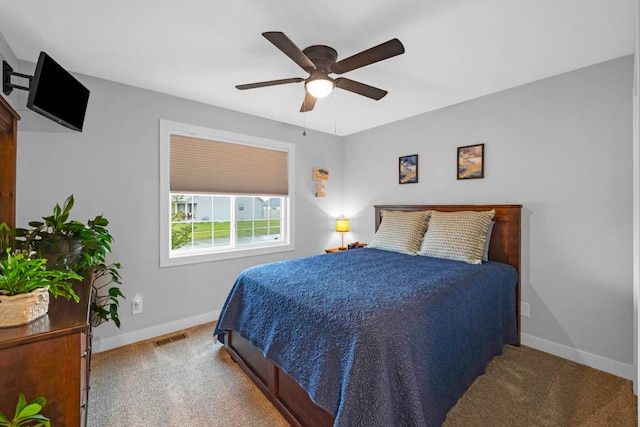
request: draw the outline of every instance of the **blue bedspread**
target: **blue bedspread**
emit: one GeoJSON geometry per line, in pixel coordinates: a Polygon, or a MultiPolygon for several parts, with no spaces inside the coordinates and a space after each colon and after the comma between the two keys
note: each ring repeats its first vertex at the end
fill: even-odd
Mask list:
{"type": "Polygon", "coordinates": [[[493,356],[501,354],[504,343],[516,343],[515,293],[517,274],[514,268],[505,264],[490,262],[478,265],[366,248],[272,263],[249,268],[240,274],[225,302],[214,334],[223,339],[224,330],[236,330],[306,389],[313,401],[335,415],[335,426],[440,426],[444,421],[447,413],[478,375],[484,373],[486,364],[493,356]]]}

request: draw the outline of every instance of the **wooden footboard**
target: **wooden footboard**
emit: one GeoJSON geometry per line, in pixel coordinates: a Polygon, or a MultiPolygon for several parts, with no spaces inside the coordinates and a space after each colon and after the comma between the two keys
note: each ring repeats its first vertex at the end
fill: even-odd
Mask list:
{"type": "Polygon", "coordinates": [[[234,331],[227,331],[225,338],[225,348],[233,359],[289,422],[292,426],[316,426],[321,427],[333,425],[334,419],[333,415],[313,403],[308,394],[299,384],[270,361],[263,356],[262,352],[255,347],[247,340],[234,331]]]}

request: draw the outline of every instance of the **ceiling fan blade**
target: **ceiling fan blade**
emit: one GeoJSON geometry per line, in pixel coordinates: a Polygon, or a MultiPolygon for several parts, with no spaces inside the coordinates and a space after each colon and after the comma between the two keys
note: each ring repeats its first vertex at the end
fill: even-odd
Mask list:
{"type": "Polygon", "coordinates": [[[393,57],[401,54],[405,52],[403,44],[396,38],[386,42],[342,60],[335,63],[332,69],[332,73],[340,74],[393,57]]]}
{"type": "Polygon", "coordinates": [[[265,32],[261,34],[303,69],[308,72],[309,72],[315,68],[315,64],[296,46],[294,42],[289,39],[283,32],[265,32]]]}
{"type": "Polygon", "coordinates": [[[305,80],[302,78],[286,78],[288,79],[283,79],[268,81],[254,83],[248,84],[236,85],[236,88],[240,90],[250,89],[270,86],[277,85],[292,83],[299,83],[305,80]]]}
{"type": "Polygon", "coordinates": [[[375,100],[379,100],[385,96],[388,92],[384,90],[349,79],[340,77],[335,79],[335,83],[336,87],[361,95],[368,97],[375,100]]]}
{"type": "Polygon", "coordinates": [[[301,107],[300,112],[305,112],[313,110],[314,107],[317,100],[318,99],[314,97],[309,94],[309,93],[305,91],[305,97],[301,107]]]}

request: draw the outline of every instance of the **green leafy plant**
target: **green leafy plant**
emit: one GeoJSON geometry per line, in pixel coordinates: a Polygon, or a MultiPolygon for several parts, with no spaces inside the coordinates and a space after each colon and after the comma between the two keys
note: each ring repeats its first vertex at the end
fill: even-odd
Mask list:
{"type": "Polygon", "coordinates": [[[11,296],[28,293],[36,289],[48,287],[49,293],[55,297],[61,296],[69,299],[73,298],[77,303],[80,299],[73,289],[73,280],[82,280],[82,276],[71,272],[56,270],[50,270],[46,268],[47,259],[39,258],[32,259],[21,253],[12,254],[11,249],[7,247],[6,252],[6,257],[0,258],[0,294],[11,296]]]}
{"type": "Polygon", "coordinates": [[[6,253],[6,249],[14,249],[14,231],[4,222],[0,224],[0,256],[6,253]]]}
{"type": "Polygon", "coordinates": [[[113,263],[109,264],[99,260],[97,256],[91,267],[93,273],[92,282],[92,286],[95,290],[95,298],[92,302],[91,307],[92,313],[92,325],[96,326],[111,319],[118,328],[121,324],[118,313],[119,303],[119,298],[125,298],[118,286],[113,285],[122,283],[119,271],[121,267],[120,263],[113,263]]]}
{"type": "Polygon", "coordinates": [[[114,240],[107,227],[110,222],[101,214],[85,223],[69,219],[74,203],[73,195],[70,195],[61,206],[56,203],[51,216],[42,217],[42,221],[32,221],[28,223],[30,228],[15,228],[16,245],[23,250],[34,251],[40,256],[49,259],[49,267],[58,270],[68,270],[88,278],[94,291],[94,299],[91,304],[91,322],[93,326],[112,320],[118,328],[121,325],[118,312],[120,298],[125,298],[118,285],[122,285],[120,273],[121,264],[117,262],[107,262],[106,257],[111,251],[111,245],[114,240]]]}
{"type": "Polygon", "coordinates": [[[75,263],[81,250],[79,234],[86,225],[69,219],[70,212],[74,205],[74,199],[71,195],[61,207],[56,203],[51,216],[43,217],[43,221],[32,221],[28,223],[30,229],[16,228],[14,232],[18,246],[24,250],[33,250],[42,256],[50,259],[49,265],[59,268],[66,268],[71,264],[75,263]]]}
{"type": "Polygon", "coordinates": [[[12,420],[0,412],[0,426],[5,427],[19,427],[23,426],[42,427],[50,427],[50,419],[39,413],[46,404],[46,399],[43,397],[37,397],[30,403],[26,400],[25,396],[21,393],[17,402],[15,414],[12,420]]]}
{"type": "Polygon", "coordinates": [[[171,207],[172,224],[171,231],[171,249],[174,250],[179,248],[191,242],[191,227],[184,224],[175,224],[179,221],[186,219],[186,214],[177,210],[176,206],[178,202],[184,199],[182,195],[172,196],[171,207]]]}

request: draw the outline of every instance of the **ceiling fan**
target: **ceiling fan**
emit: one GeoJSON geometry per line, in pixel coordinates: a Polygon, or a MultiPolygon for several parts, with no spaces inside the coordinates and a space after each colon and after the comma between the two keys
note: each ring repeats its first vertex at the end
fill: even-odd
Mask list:
{"type": "Polygon", "coordinates": [[[329,46],[319,45],[310,46],[301,51],[283,32],[265,32],[261,34],[310,75],[307,79],[297,77],[238,85],[237,89],[243,90],[283,84],[305,82],[305,97],[299,112],[311,111],[314,107],[317,99],[328,95],[335,87],[378,100],[386,95],[387,91],[349,79],[341,77],[333,79],[328,74],[342,74],[404,53],[404,45],[396,38],[361,52],[337,62],[337,51],[329,46]]]}

